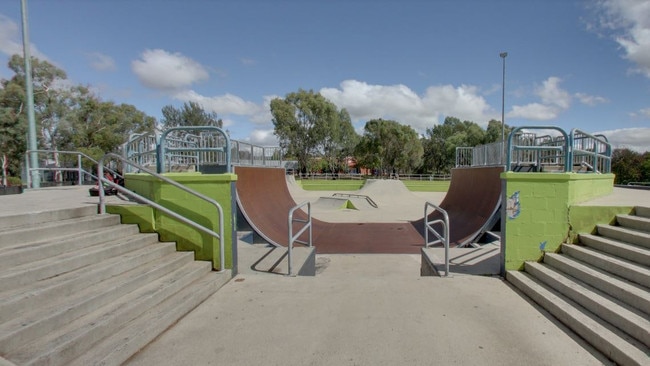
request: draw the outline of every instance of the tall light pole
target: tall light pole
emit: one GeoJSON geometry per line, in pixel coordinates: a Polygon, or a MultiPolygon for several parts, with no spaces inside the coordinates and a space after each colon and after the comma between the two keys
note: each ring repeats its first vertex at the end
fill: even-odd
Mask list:
{"type": "MultiPolygon", "coordinates": [[[[25,79],[26,87],[27,107],[28,127],[29,145],[28,149],[31,150],[30,157],[30,167],[33,173],[31,176],[32,188],[40,188],[40,176],[38,162],[36,131],[34,110],[33,87],[32,81],[31,58],[29,43],[27,16],[27,0],[21,0],[22,25],[23,37],[23,48],[25,68],[25,79]]],[[[27,175],[31,174],[28,170],[27,175]]]]}
{"type": "Polygon", "coordinates": [[[507,52],[503,52],[498,55],[503,59],[502,83],[502,116],[501,120],[502,126],[502,137],[501,160],[504,165],[505,163],[503,157],[505,149],[505,120],[504,116],[505,106],[505,71],[506,63],[505,61],[508,54],[507,52]]]}

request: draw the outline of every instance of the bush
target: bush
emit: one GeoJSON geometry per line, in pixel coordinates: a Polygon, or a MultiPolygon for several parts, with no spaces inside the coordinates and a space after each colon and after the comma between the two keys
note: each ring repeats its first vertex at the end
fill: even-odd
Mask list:
{"type": "Polygon", "coordinates": [[[21,179],[18,177],[7,177],[7,182],[8,186],[21,186],[22,184],[21,179]]]}

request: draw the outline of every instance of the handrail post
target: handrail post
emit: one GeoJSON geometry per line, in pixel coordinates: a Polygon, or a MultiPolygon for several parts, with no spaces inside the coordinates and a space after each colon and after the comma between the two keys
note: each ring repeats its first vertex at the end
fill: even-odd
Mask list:
{"type": "Polygon", "coordinates": [[[293,272],[292,255],[293,243],[297,242],[301,244],[307,244],[310,249],[313,245],[311,207],[311,202],[306,201],[290,209],[288,216],[288,251],[287,249],[288,257],[288,276],[292,276],[293,272]],[[294,220],[293,215],[295,211],[303,207],[303,206],[307,206],[307,220],[298,219],[294,220]],[[293,232],[293,221],[300,222],[305,224],[294,236],[293,232]],[[303,242],[298,239],[306,230],[309,230],[307,243],[303,242]]]}
{"type": "Polygon", "coordinates": [[[82,168],[82,159],[81,154],[79,154],[77,155],[78,173],[78,185],[81,186],[82,184],[83,179],[82,174],[83,169],[82,168]]]}
{"type": "Polygon", "coordinates": [[[450,227],[448,213],[440,207],[432,203],[427,201],[424,208],[424,230],[425,248],[429,248],[429,231],[437,237],[436,242],[442,242],[444,246],[445,256],[445,277],[449,276],[449,225],[450,227]],[[431,207],[436,211],[440,212],[443,216],[442,220],[439,219],[431,221],[428,220],[428,208],[431,207]],[[443,235],[440,235],[433,227],[434,224],[441,224],[443,227],[443,235]]]}

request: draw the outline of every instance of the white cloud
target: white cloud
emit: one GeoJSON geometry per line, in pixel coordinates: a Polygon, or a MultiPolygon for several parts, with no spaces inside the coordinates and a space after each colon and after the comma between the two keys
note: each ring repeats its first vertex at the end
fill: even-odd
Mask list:
{"type": "Polygon", "coordinates": [[[116,71],[116,66],[115,62],[113,58],[107,55],[103,54],[99,52],[93,52],[86,55],[86,56],[89,61],[92,68],[97,71],[116,71]]]}
{"type": "Polygon", "coordinates": [[[597,132],[594,134],[602,134],[606,136],[614,148],[627,148],[639,152],[650,152],[650,128],[644,128],[634,128],[620,129],[597,132]]]}
{"type": "Polygon", "coordinates": [[[210,97],[199,94],[192,90],[184,90],[173,94],[174,98],[184,102],[192,101],[200,104],[205,109],[209,111],[215,112],[220,116],[235,115],[248,116],[251,122],[258,124],[271,124],[271,117],[269,103],[275,97],[271,96],[265,96],[262,104],[257,104],[251,101],[247,101],[240,97],[229,93],[224,95],[210,97]]]}
{"type": "MultiPolygon", "coordinates": [[[[0,15],[0,52],[1,52],[9,56],[16,54],[23,55],[22,31],[19,29],[19,25],[11,19],[1,14],[0,15]]],[[[49,60],[46,56],[39,51],[34,44],[30,44],[30,48],[31,56],[43,60],[49,60]]]]}
{"type": "Polygon", "coordinates": [[[609,102],[606,98],[598,96],[593,96],[582,93],[575,93],[574,96],[583,104],[591,106],[594,106],[598,104],[601,104],[609,102]]]}
{"type": "Polygon", "coordinates": [[[551,106],[538,103],[532,103],[522,106],[513,106],[511,111],[507,113],[507,118],[519,118],[540,121],[555,119],[559,115],[560,111],[556,106],[551,106]]]}
{"type": "Polygon", "coordinates": [[[277,137],[273,133],[273,129],[267,129],[265,130],[257,129],[252,131],[249,137],[245,139],[247,141],[253,144],[263,146],[278,146],[279,144],[277,137]]]}
{"type": "Polygon", "coordinates": [[[195,83],[209,79],[209,74],[205,67],[193,60],[179,53],[171,53],[161,49],[155,49],[153,50],[146,50],[141,54],[141,58],[132,62],[132,70],[143,84],[148,87],[160,90],[175,90],[187,87],[195,83]]]}
{"type": "Polygon", "coordinates": [[[634,71],[641,73],[650,79],[650,3],[646,0],[605,0],[599,3],[599,8],[602,13],[599,16],[599,28],[616,31],[618,33],[612,36],[625,52],[624,57],[635,64],[634,71]]]}
{"type": "Polygon", "coordinates": [[[571,95],[567,91],[560,88],[559,85],[562,80],[557,77],[551,76],[543,82],[542,86],[538,87],[535,92],[541,99],[543,104],[547,105],[556,106],[561,110],[565,110],[569,108],[571,101],[571,95]]]}
{"type": "Polygon", "coordinates": [[[486,124],[490,118],[490,113],[494,114],[484,99],[479,95],[476,87],[463,85],[459,87],[447,85],[429,87],[421,97],[405,85],[374,85],[355,80],[346,80],[340,83],[340,88],[321,88],[320,93],[340,108],[345,108],[350,114],[353,120],[368,120],[378,118],[393,119],[399,122],[410,125],[420,132],[440,122],[441,117],[453,116],[463,120],[471,120],[480,124],[486,124]]]}

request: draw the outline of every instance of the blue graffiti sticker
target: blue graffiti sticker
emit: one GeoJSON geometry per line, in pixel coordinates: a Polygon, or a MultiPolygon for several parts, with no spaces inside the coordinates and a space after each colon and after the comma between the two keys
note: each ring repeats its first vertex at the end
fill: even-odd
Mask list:
{"type": "Polygon", "coordinates": [[[509,219],[514,219],[518,217],[520,213],[520,208],[519,191],[515,191],[507,200],[506,212],[509,219]]]}
{"type": "Polygon", "coordinates": [[[545,251],[545,247],[547,243],[547,241],[544,241],[540,243],[539,246],[540,251],[543,251],[541,252],[545,251]]]}

